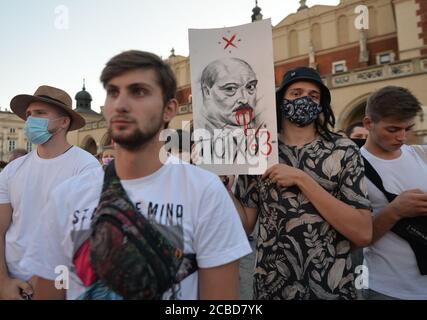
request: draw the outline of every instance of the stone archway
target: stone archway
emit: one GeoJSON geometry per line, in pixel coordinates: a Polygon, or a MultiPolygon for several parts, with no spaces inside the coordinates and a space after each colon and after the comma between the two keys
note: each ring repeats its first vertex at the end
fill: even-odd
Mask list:
{"type": "Polygon", "coordinates": [[[343,129],[347,128],[349,126],[354,123],[362,121],[365,115],[366,102],[364,102],[354,107],[352,111],[347,117],[343,123],[343,129]]]}
{"type": "Polygon", "coordinates": [[[106,146],[110,146],[112,144],[112,140],[110,135],[108,134],[110,133],[105,133],[103,137],[101,138],[100,145],[99,147],[102,148],[106,146]]]}
{"type": "Polygon", "coordinates": [[[348,104],[346,108],[344,108],[343,112],[340,114],[337,128],[344,131],[347,127],[356,122],[362,121],[365,115],[365,112],[367,100],[370,95],[370,93],[364,95],[359,97],[348,104]]]}
{"type": "Polygon", "coordinates": [[[83,141],[81,147],[85,150],[93,155],[96,155],[97,153],[97,145],[95,141],[91,136],[88,136],[83,139],[83,141]]]}

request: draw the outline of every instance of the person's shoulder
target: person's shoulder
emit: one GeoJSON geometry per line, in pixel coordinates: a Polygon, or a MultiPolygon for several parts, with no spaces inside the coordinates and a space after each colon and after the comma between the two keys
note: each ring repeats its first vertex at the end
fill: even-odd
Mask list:
{"type": "Polygon", "coordinates": [[[97,161],[94,155],[93,155],[87,151],[79,147],[74,145],[70,150],[74,155],[78,155],[80,157],[89,159],[97,161]]]}
{"type": "Polygon", "coordinates": [[[340,145],[348,146],[349,145],[356,146],[356,145],[350,138],[344,137],[340,135],[336,134],[332,134],[331,137],[335,144],[340,145]]]}
{"type": "Polygon", "coordinates": [[[70,177],[59,184],[55,189],[55,193],[68,194],[73,191],[80,192],[88,192],[92,190],[97,190],[97,188],[102,187],[103,180],[104,176],[104,172],[101,167],[97,167],[88,170],[78,175],[70,177]]]}
{"type": "Polygon", "coordinates": [[[411,145],[403,144],[401,148],[402,151],[407,152],[414,152],[418,151],[427,153],[427,145],[411,145]]]}
{"type": "Polygon", "coordinates": [[[336,148],[344,149],[348,149],[355,150],[359,151],[359,146],[352,140],[346,137],[336,134],[331,134],[331,143],[333,143],[336,148]]]}
{"type": "Polygon", "coordinates": [[[8,163],[2,171],[3,172],[13,173],[14,172],[18,170],[19,170],[24,163],[31,163],[31,160],[33,157],[35,150],[34,150],[29,153],[14,160],[8,163]]]}
{"type": "Polygon", "coordinates": [[[69,155],[74,158],[73,162],[75,166],[81,169],[93,168],[97,167],[95,168],[101,167],[101,165],[94,155],[76,146],[74,146],[69,150],[73,152],[69,155]]]}
{"type": "Polygon", "coordinates": [[[28,154],[26,155],[25,155],[15,159],[7,164],[5,167],[5,169],[8,168],[10,170],[18,167],[22,165],[22,164],[29,156],[29,154],[28,154]]]}
{"type": "Polygon", "coordinates": [[[78,184],[78,185],[95,184],[102,183],[104,176],[104,171],[100,165],[99,167],[93,168],[86,171],[81,174],[71,177],[67,180],[71,183],[78,184]]]}
{"type": "Polygon", "coordinates": [[[371,155],[368,150],[367,150],[365,146],[362,146],[360,149],[361,156],[362,154],[364,157],[369,156],[371,155]]]}
{"type": "Polygon", "coordinates": [[[405,153],[409,154],[414,157],[420,157],[423,161],[427,163],[427,145],[408,145],[404,144],[401,148],[402,152],[405,153]]]}
{"type": "Polygon", "coordinates": [[[167,165],[169,165],[173,166],[174,170],[180,170],[189,174],[199,177],[209,178],[213,178],[217,176],[213,173],[209,171],[199,167],[200,166],[193,165],[174,156],[170,156],[168,160],[167,165]]]}
{"type": "Polygon", "coordinates": [[[201,187],[204,185],[208,185],[215,181],[220,182],[220,181],[217,175],[207,170],[191,164],[187,162],[183,161],[178,158],[174,156],[170,156],[170,159],[168,159],[167,165],[171,165],[171,169],[179,171],[186,176],[186,178],[191,180],[201,187]]]}
{"type": "Polygon", "coordinates": [[[414,152],[415,150],[415,146],[411,145],[403,144],[401,147],[401,151],[404,152],[414,152]]]}

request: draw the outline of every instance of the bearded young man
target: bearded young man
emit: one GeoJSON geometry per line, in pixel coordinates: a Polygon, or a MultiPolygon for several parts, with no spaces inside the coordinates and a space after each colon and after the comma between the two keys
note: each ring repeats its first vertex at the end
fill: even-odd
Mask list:
{"type": "MultiPolygon", "coordinates": [[[[55,190],[45,211],[46,218],[54,218],[55,228],[50,232],[41,226],[38,235],[48,238],[42,246],[33,246],[22,263],[39,277],[35,291],[35,299],[64,298],[64,292],[55,288],[55,266],[64,265],[71,268],[70,287],[67,293],[67,299],[146,299],[238,299],[238,281],[239,259],[251,251],[238,215],[219,178],[208,172],[182,162],[170,154],[164,164],[160,159],[160,153],[164,144],[159,138],[162,131],[176,114],[178,104],[175,98],[176,80],[170,67],[156,55],[139,51],[126,51],[112,58],[102,72],[101,80],[107,92],[104,113],[111,137],[115,141],[116,157],[108,166],[105,173],[100,169],[80,178],[67,181],[55,190]],[[118,256],[125,252],[123,258],[134,271],[129,271],[121,265],[108,264],[113,269],[107,276],[119,286],[127,288],[125,293],[113,290],[114,285],[103,277],[106,269],[98,266],[111,258],[109,244],[117,235],[117,230],[105,229],[98,240],[94,221],[113,210],[122,215],[127,214],[135,220],[144,220],[135,243],[145,239],[147,244],[129,253],[125,250],[115,252],[118,256]],[[40,251],[50,252],[49,259],[37,260],[40,251]],[[176,260],[187,256],[191,258],[180,263],[177,270],[173,268],[176,260]],[[163,270],[173,270],[174,274],[164,274],[163,270]],[[91,252],[89,264],[86,254],[87,250],[91,252]],[[127,289],[132,290],[133,294],[126,297],[127,289]],[[147,270],[138,277],[135,272],[147,270]],[[125,274],[124,278],[116,278],[120,274],[125,274]],[[171,247],[176,249],[171,255],[171,247]],[[146,253],[141,255],[139,249],[146,253]],[[170,284],[165,288],[165,282],[170,284]]],[[[129,236],[123,243],[124,248],[136,240],[129,236]]],[[[124,232],[135,231],[119,229],[124,232]]]]}

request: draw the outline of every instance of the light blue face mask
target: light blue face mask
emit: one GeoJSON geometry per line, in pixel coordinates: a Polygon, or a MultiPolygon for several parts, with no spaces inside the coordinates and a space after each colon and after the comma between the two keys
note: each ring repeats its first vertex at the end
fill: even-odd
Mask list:
{"type": "MultiPolygon", "coordinates": [[[[29,116],[26,121],[24,129],[26,135],[29,141],[33,144],[39,145],[47,142],[51,138],[53,134],[48,131],[49,119],[33,117],[29,116]]],[[[57,120],[56,118],[51,121],[57,120]]]]}

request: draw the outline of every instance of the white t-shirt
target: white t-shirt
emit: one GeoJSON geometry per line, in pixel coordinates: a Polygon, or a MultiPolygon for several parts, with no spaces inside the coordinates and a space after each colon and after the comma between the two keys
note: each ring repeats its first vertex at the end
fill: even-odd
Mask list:
{"type": "Polygon", "coordinates": [[[0,174],[0,204],[10,203],[13,210],[12,221],[10,226],[6,233],[5,256],[10,277],[28,280],[31,274],[26,273],[19,267],[19,263],[29,245],[29,242],[36,226],[40,222],[42,209],[45,204],[52,189],[67,179],[75,175],[81,174],[91,169],[101,166],[94,156],[78,147],[73,146],[63,154],[53,159],[43,159],[39,157],[36,150],[11,162],[5,168],[0,174]]]}
{"type": "MultiPolygon", "coordinates": [[[[166,226],[177,234],[183,243],[184,253],[195,253],[199,268],[208,268],[227,264],[252,252],[241,223],[240,218],[229,195],[218,177],[212,173],[188,164],[179,164],[179,159],[171,156],[161,168],[149,176],[132,180],[122,180],[121,182],[129,197],[139,211],[147,218],[147,210],[153,215],[156,222],[166,226]]],[[[72,266],[72,255],[87,236],[90,229],[91,218],[98,204],[103,182],[104,174],[102,170],[95,170],[85,175],[70,179],[55,189],[44,213],[43,223],[35,234],[45,240],[33,244],[20,265],[34,274],[54,281],[58,275],[55,271],[57,265],[72,266]],[[45,251],[44,260],[39,259],[45,251]]],[[[198,271],[181,281],[176,294],[176,299],[198,299],[198,271]]],[[[66,299],[77,299],[85,290],[79,278],[73,272],[73,268],[70,268],[70,284],[66,299]]],[[[163,296],[164,300],[170,298],[170,291],[163,296]]]]}
{"type": "MultiPolygon", "coordinates": [[[[420,274],[413,251],[407,241],[403,239],[391,231],[390,231],[372,245],[364,249],[365,259],[364,263],[367,267],[369,272],[369,288],[383,294],[401,299],[427,299],[427,277],[420,274]]],[[[405,145],[401,149],[402,153],[399,158],[391,160],[384,160],[376,157],[370,153],[362,146],[361,153],[371,164],[378,173],[382,179],[384,187],[387,191],[398,195],[407,190],[418,188],[427,193],[427,165],[414,150],[411,146],[405,145]]],[[[366,178],[368,193],[373,209],[374,215],[389,203],[382,192],[366,178]]]]}

